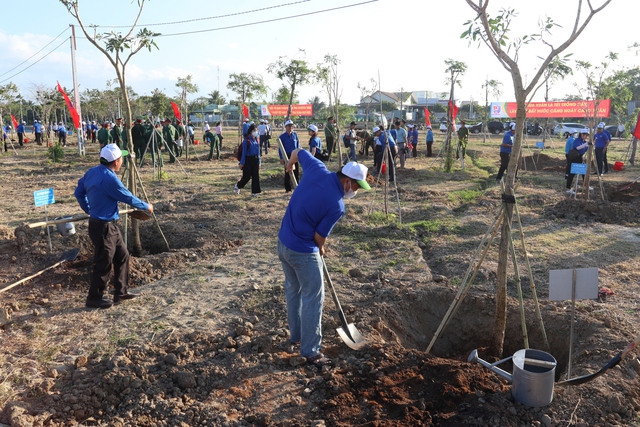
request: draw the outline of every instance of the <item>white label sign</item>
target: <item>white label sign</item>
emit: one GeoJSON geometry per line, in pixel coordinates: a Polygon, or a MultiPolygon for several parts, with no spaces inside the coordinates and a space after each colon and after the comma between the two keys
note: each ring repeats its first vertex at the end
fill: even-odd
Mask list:
{"type": "MultiPolygon", "coordinates": [[[[549,300],[572,300],[572,294],[573,268],[563,270],[549,270],[549,300]]],[[[598,296],[598,268],[582,268],[576,269],[576,300],[585,299],[596,299],[598,296]]]]}

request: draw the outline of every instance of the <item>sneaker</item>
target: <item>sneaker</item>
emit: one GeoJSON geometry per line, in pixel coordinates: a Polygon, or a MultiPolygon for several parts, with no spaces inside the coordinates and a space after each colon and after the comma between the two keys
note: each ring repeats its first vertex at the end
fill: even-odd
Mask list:
{"type": "Polygon", "coordinates": [[[234,187],[234,192],[237,196],[238,195],[240,194],[240,190],[237,184],[237,182],[234,187]]]}
{"type": "Polygon", "coordinates": [[[103,299],[91,299],[87,298],[85,306],[88,308],[98,308],[103,309],[111,307],[113,303],[109,300],[103,299]]]}
{"type": "Polygon", "coordinates": [[[574,195],[577,193],[572,189],[570,189],[565,192],[570,195],[574,195]]]}
{"type": "Polygon", "coordinates": [[[258,197],[259,195],[259,193],[253,193],[252,192],[251,197],[258,197]]]}

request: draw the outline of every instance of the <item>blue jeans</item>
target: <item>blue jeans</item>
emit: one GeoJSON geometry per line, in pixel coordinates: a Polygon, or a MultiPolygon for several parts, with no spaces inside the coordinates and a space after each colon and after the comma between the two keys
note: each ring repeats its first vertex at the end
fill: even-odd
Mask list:
{"type": "Polygon", "coordinates": [[[343,164],[345,164],[351,161],[353,161],[357,162],[356,151],[356,146],[355,144],[351,144],[349,149],[349,153],[348,158],[344,160],[343,164]]]}
{"type": "Polygon", "coordinates": [[[278,239],[278,256],[281,262],[285,276],[285,283],[284,287],[287,304],[287,315],[291,342],[301,342],[300,355],[306,357],[311,357],[320,353],[322,337],[321,323],[323,304],[325,296],[324,291],[322,260],[318,252],[312,253],[302,253],[291,250],[278,239]]]}

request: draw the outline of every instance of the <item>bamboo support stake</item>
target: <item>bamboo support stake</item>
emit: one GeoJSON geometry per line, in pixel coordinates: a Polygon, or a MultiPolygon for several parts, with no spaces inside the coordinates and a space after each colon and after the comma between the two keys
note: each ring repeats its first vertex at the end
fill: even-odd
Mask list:
{"type": "Polygon", "coordinates": [[[513,264],[515,280],[516,284],[520,306],[521,322],[521,326],[523,334],[525,350],[529,348],[528,335],[526,324],[523,296],[516,253],[513,242],[512,235],[512,229],[510,223],[506,217],[507,213],[507,209],[503,209],[505,217],[505,221],[509,242],[509,249],[512,256],[512,260],[513,264]]]}
{"type": "MultiPolygon", "coordinates": [[[[137,179],[140,185],[142,191],[147,202],[148,204],[149,202],[149,198],[144,187],[140,176],[136,166],[133,163],[133,168],[137,179]]],[[[162,230],[155,214],[155,212],[152,212],[152,215],[159,232],[163,239],[167,248],[167,250],[170,250],[170,247],[166,238],[162,230]]]]}

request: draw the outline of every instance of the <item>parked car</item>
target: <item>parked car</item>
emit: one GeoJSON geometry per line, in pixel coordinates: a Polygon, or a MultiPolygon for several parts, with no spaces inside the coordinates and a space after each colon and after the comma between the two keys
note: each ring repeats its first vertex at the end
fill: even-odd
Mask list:
{"type": "Polygon", "coordinates": [[[483,123],[481,122],[478,123],[474,125],[468,126],[467,126],[469,130],[470,133],[478,134],[478,133],[482,132],[482,127],[483,123]]]}
{"type": "Polygon", "coordinates": [[[588,126],[578,123],[558,123],[553,129],[552,133],[555,135],[561,135],[566,138],[570,134],[583,129],[589,129],[588,126]]]}
{"type": "Polygon", "coordinates": [[[618,126],[616,125],[608,125],[610,126],[605,126],[605,130],[609,132],[612,137],[617,137],[621,138],[625,135],[625,131],[623,129],[623,132],[619,133],[618,130],[618,126]]]}
{"type": "Polygon", "coordinates": [[[442,132],[446,132],[447,130],[447,123],[445,122],[441,122],[439,128],[440,131],[442,132]]]}
{"type": "Polygon", "coordinates": [[[542,134],[543,130],[543,129],[537,122],[533,124],[532,124],[528,122],[526,124],[526,130],[528,135],[537,136],[542,134]]]}
{"type": "Polygon", "coordinates": [[[492,121],[488,122],[487,127],[488,131],[493,134],[499,134],[503,132],[504,130],[504,126],[502,122],[498,121],[492,121]]]}

